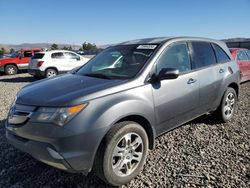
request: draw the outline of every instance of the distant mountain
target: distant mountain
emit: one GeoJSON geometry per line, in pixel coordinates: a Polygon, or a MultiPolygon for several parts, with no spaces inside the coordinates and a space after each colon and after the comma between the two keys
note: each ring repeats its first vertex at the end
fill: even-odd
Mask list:
{"type": "MultiPolygon", "coordinates": [[[[52,44],[53,43],[23,43],[21,44],[0,44],[0,48],[6,48],[4,49],[8,50],[12,48],[16,50],[24,49],[35,48],[50,48],[52,44]]],[[[81,46],[81,45],[64,44],[57,44],[59,48],[63,48],[65,45],[65,47],[69,47],[71,46],[73,50],[77,50],[82,47],[81,46]]]]}
{"type": "Polygon", "coordinates": [[[224,39],[221,41],[228,42],[249,42],[250,40],[250,38],[230,38],[228,39],[224,39]]]}

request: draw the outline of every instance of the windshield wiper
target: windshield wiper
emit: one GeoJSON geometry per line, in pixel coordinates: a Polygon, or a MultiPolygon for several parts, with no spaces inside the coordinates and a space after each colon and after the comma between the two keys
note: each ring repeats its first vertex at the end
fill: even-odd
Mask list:
{"type": "Polygon", "coordinates": [[[107,79],[111,79],[112,78],[108,76],[103,74],[97,73],[86,73],[88,74],[84,74],[84,76],[94,77],[99,78],[107,79]]]}

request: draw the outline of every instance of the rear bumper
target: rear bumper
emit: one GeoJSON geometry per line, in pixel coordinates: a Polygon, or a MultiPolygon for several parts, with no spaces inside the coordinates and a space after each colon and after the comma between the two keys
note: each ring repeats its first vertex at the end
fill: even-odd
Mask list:
{"type": "Polygon", "coordinates": [[[43,77],[45,76],[45,71],[42,71],[38,69],[28,69],[28,73],[34,76],[38,76],[43,77]]]}

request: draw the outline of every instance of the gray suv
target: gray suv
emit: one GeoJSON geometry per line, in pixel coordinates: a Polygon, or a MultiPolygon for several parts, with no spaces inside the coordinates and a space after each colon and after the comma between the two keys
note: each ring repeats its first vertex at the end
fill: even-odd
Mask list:
{"type": "Polygon", "coordinates": [[[225,44],[219,41],[209,39],[186,37],[177,37],[173,38],[157,38],[143,39],[125,42],[108,48],[102,52],[83,66],[64,75],[49,79],[41,80],[24,87],[18,94],[11,107],[6,125],[6,136],[9,142],[19,149],[28,153],[38,160],[60,169],[73,172],[80,172],[86,174],[93,170],[101,179],[110,184],[118,186],[127,183],[142,170],[147,156],[148,149],[153,149],[156,137],[204,114],[212,113],[223,122],[227,122],[233,117],[239,92],[239,82],[240,76],[238,68],[225,44]]]}

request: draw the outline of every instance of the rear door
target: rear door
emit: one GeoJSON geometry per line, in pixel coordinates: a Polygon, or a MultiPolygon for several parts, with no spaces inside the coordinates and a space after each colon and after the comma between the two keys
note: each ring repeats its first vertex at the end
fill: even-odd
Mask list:
{"type": "Polygon", "coordinates": [[[237,63],[239,66],[241,74],[241,80],[242,82],[248,80],[249,62],[248,56],[247,55],[244,50],[238,50],[236,55],[236,59],[237,63]]]}
{"type": "Polygon", "coordinates": [[[55,52],[51,54],[51,64],[50,62],[48,66],[50,67],[54,67],[60,72],[66,72],[68,70],[67,63],[67,59],[65,57],[63,52],[55,52]]]}
{"type": "Polygon", "coordinates": [[[197,70],[200,90],[199,101],[199,108],[202,113],[208,112],[216,107],[217,107],[219,93],[222,80],[225,75],[225,67],[221,64],[217,64],[216,57],[212,46],[209,42],[205,42],[195,41],[190,43],[190,44],[192,51],[192,60],[194,69],[197,70]]]}
{"type": "Polygon", "coordinates": [[[191,119],[197,115],[196,109],[197,109],[199,102],[199,83],[197,75],[197,72],[193,71],[192,72],[190,59],[188,51],[188,47],[186,42],[177,42],[167,47],[156,62],[156,69],[157,75],[162,68],[175,68],[179,70],[180,74],[177,79],[169,80],[163,80],[152,84],[153,98],[154,98],[157,126],[157,134],[161,133],[187,121],[191,119]]]}

